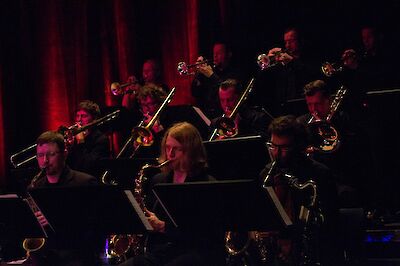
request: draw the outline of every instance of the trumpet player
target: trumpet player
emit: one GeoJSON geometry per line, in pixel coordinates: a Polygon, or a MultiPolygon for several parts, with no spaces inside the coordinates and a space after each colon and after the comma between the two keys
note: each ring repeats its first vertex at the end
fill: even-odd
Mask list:
{"type": "Polygon", "coordinates": [[[153,84],[154,85],[162,88],[166,94],[169,90],[169,87],[165,84],[162,78],[162,73],[160,64],[157,59],[148,59],[143,62],[142,69],[141,78],[137,79],[134,75],[128,77],[127,83],[133,83],[126,90],[130,93],[125,93],[122,100],[122,105],[129,110],[136,107],[135,106],[136,97],[139,92],[140,88],[145,85],[149,85],[153,84]]]}
{"type": "Polygon", "coordinates": [[[229,78],[241,79],[239,73],[232,63],[232,52],[227,43],[219,41],[214,43],[213,48],[213,62],[206,62],[204,56],[199,56],[196,62],[197,63],[205,62],[204,64],[198,64],[196,67],[196,73],[191,85],[191,93],[195,100],[197,106],[205,112],[210,117],[215,117],[216,113],[218,113],[220,108],[217,100],[218,94],[218,87],[221,82],[229,78]]]}
{"type": "MultiPolygon", "coordinates": [[[[93,127],[89,129],[69,138],[69,152],[67,160],[68,164],[75,169],[98,177],[101,173],[98,164],[98,160],[102,158],[108,158],[110,155],[110,146],[108,137],[97,127],[93,127]]],[[[76,108],[74,122],[78,128],[87,125],[100,117],[100,109],[97,103],[89,100],[81,101],[76,108]]]]}
{"type": "MultiPolygon", "coordinates": [[[[196,230],[183,232],[169,224],[167,216],[163,213],[160,206],[156,205],[151,211],[147,209],[148,220],[157,233],[150,235],[146,252],[142,255],[134,257],[120,265],[220,265],[224,265],[224,249],[223,234],[213,234],[210,228],[210,233],[198,232],[196,230]]],[[[162,172],[153,177],[149,185],[150,190],[156,183],[179,183],[203,181],[210,181],[215,180],[207,174],[207,159],[201,136],[197,129],[191,123],[183,122],[174,125],[166,131],[161,144],[161,152],[159,158],[160,164],[168,159],[169,163],[162,168],[162,172]]],[[[150,198],[151,194],[147,192],[146,205],[149,209],[153,204],[155,200],[150,198]]]]}
{"type": "Polygon", "coordinates": [[[319,246],[311,246],[307,248],[314,249],[312,254],[318,254],[323,265],[330,265],[335,259],[337,255],[335,251],[336,242],[334,237],[335,233],[335,219],[337,212],[336,189],[331,172],[326,166],[313,160],[305,155],[305,149],[308,143],[307,132],[305,126],[297,121],[293,115],[276,117],[269,126],[268,130],[269,138],[266,144],[271,158],[272,163],[268,163],[265,168],[260,174],[261,181],[268,186],[272,186],[278,198],[288,215],[295,224],[295,229],[290,232],[282,230],[277,237],[277,250],[276,259],[283,263],[288,263],[288,265],[299,265],[302,248],[305,248],[299,240],[302,233],[300,219],[300,212],[301,206],[307,207],[307,202],[309,202],[309,194],[292,188],[284,176],[285,173],[289,173],[297,177],[299,182],[302,183],[310,179],[317,183],[319,202],[319,207],[324,217],[324,221],[321,226],[317,236],[319,246]]]}

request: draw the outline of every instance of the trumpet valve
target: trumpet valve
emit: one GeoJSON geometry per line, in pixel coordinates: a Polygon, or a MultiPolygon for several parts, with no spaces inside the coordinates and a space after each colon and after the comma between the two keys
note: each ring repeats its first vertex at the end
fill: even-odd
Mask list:
{"type": "Polygon", "coordinates": [[[177,68],[178,73],[181,75],[188,75],[189,73],[189,69],[188,65],[184,62],[179,62],[177,68]]]}

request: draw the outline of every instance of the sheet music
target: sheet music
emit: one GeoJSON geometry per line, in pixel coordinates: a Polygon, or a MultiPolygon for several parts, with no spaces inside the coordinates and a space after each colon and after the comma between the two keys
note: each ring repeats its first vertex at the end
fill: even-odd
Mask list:
{"type": "Polygon", "coordinates": [[[267,187],[264,189],[266,189],[269,195],[274,203],[276,207],[286,226],[292,225],[293,224],[290,218],[289,217],[281,204],[281,203],[276,195],[274,190],[273,187],[267,187]]]}
{"type": "Polygon", "coordinates": [[[153,228],[148,221],[143,211],[140,207],[138,203],[130,190],[124,190],[124,191],[128,198],[135,210],[145,227],[147,231],[151,231],[155,230],[153,228]]]}
{"type": "Polygon", "coordinates": [[[18,195],[16,194],[2,194],[4,195],[0,195],[0,199],[14,199],[18,198],[18,195]]]}
{"type": "Polygon", "coordinates": [[[207,125],[208,126],[212,125],[211,124],[211,122],[209,118],[204,114],[200,108],[193,106],[193,108],[202,119],[207,125]]]}

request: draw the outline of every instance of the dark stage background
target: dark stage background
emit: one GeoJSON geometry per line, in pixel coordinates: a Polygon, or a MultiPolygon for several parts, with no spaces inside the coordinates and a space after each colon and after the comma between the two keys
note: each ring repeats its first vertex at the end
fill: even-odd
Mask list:
{"type": "MultiPolygon", "coordinates": [[[[194,62],[199,54],[211,58],[211,47],[213,42],[221,37],[231,42],[235,59],[246,75],[251,76],[256,70],[256,56],[275,46],[282,47],[283,31],[288,26],[298,26],[303,30],[307,46],[320,61],[338,61],[344,48],[359,46],[359,27],[365,23],[378,25],[384,32],[386,47],[395,57],[400,43],[398,16],[400,12],[400,1],[290,1],[274,0],[266,1],[248,0],[244,1],[236,0],[159,0],[101,0],[0,0],[0,39],[0,188],[7,188],[11,180],[9,155],[31,144],[41,132],[70,124],[74,107],[83,99],[90,99],[99,103],[101,107],[116,106],[120,104],[121,99],[112,95],[109,88],[113,81],[125,81],[131,73],[139,77],[142,63],[146,58],[155,57],[162,61],[164,79],[169,86],[178,88],[172,104],[194,103],[189,91],[191,77],[180,77],[175,70],[178,61],[194,62]]],[[[376,103],[373,107],[374,119],[370,121],[376,143],[377,182],[384,187],[392,185],[399,176],[398,136],[392,129],[399,120],[398,93],[383,97],[372,96],[376,103]]],[[[393,68],[398,63],[393,58],[393,68]]]]}

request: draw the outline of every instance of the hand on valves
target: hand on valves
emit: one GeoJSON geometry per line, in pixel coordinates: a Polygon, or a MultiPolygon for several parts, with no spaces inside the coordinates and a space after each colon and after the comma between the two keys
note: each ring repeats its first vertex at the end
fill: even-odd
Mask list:
{"type": "Polygon", "coordinates": [[[197,71],[202,74],[208,78],[214,73],[213,68],[208,64],[203,56],[199,56],[196,62],[197,65],[196,66],[197,71]],[[203,64],[201,63],[204,62],[203,64]]]}
{"type": "Polygon", "coordinates": [[[272,59],[277,63],[281,63],[279,64],[285,65],[292,61],[295,58],[289,54],[284,50],[281,48],[273,48],[271,49],[270,49],[267,56],[270,58],[274,58],[272,59]]]}

